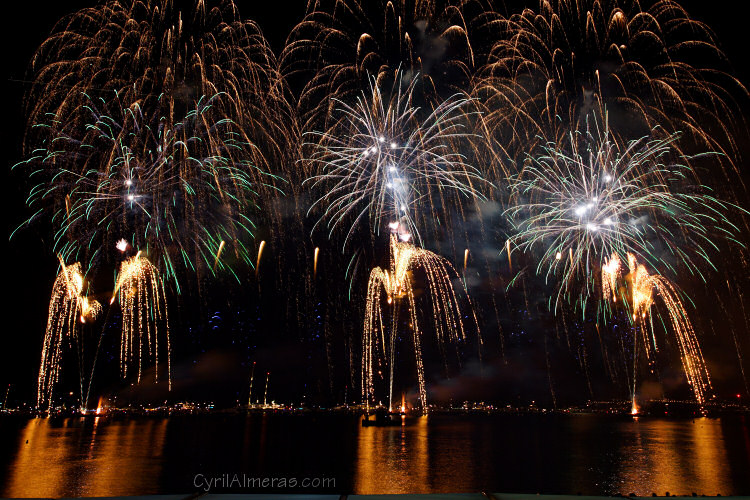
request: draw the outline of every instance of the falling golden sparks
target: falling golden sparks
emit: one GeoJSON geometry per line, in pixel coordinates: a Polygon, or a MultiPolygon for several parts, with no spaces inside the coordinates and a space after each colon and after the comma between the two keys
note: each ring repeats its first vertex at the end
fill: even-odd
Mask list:
{"type": "MultiPolygon", "coordinates": [[[[395,357],[396,353],[398,312],[401,302],[405,299],[408,308],[414,346],[420,402],[423,409],[427,408],[426,388],[422,352],[422,333],[418,320],[412,271],[418,267],[424,270],[432,298],[432,313],[436,337],[439,343],[456,343],[466,340],[467,336],[457,296],[450,275],[458,275],[450,262],[431,252],[417,247],[410,243],[401,241],[394,232],[390,238],[390,269],[374,268],[371,272],[368,284],[363,341],[362,387],[364,400],[368,401],[374,392],[374,376],[378,371],[375,365],[375,356],[382,355],[389,370],[389,407],[392,406],[395,357]],[[384,326],[381,299],[383,291],[392,310],[389,334],[384,326]]],[[[477,318],[472,311],[475,325],[477,318]]]]}
{"type": "Polygon", "coordinates": [[[706,25],[691,17],[677,1],[659,2],[627,2],[596,0],[557,0],[536,2],[539,8],[529,7],[506,18],[495,19],[485,14],[484,18],[493,23],[486,59],[479,65],[472,80],[474,89],[471,93],[484,108],[483,126],[498,139],[504,137],[503,150],[511,155],[522,155],[549,141],[557,141],[579,126],[592,105],[615,107],[630,130],[660,124],[654,131],[660,137],[682,130],[688,141],[722,153],[721,166],[738,174],[739,149],[735,134],[742,133],[733,120],[721,120],[727,116],[744,116],[733,95],[746,95],[747,91],[739,80],[727,72],[726,58],[716,43],[716,37],[706,25]]]}
{"type": "Polygon", "coordinates": [[[639,264],[635,256],[629,252],[628,258],[631,280],[631,300],[633,321],[637,322],[645,319],[653,302],[653,295],[654,289],[657,284],[655,280],[656,276],[651,276],[643,265],[639,264]]]}
{"type": "Polygon", "coordinates": [[[216,253],[216,254],[213,266],[213,271],[215,271],[220,258],[222,252],[225,246],[225,241],[221,240],[220,244],[216,253]]]}
{"type": "MultiPolygon", "coordinates": [[[[698,340],[677,289],[669,280],[659,274],[650,274],[644,265],[640,264],[633,253],[627,254],[630,273],[627,277],[630,285],[628,300],[631,311],[631,318],[636,329],[636,351],[640,339],[644,346],[647,358],[652,359],[657,344],[653,329],[648,320],[657,295],[667,309],[669,320],[677,342],[685,375],[698,403],[702,405],[712,389],[710,376],[698,340]]],[[[617,281],[621,273],[621,265],[618,257],[614,254],[602,269],[603,293],[605,298],[616,301],[617,281]]],[[[636,367],[634,366],[633,394],[635,394],[635,381],[636,367]]],[[[638,363],[636,357],[633,363],[638,363]]]]}
{"type": "Polygon", "coordinates": [[[155,365],[155,380],[158,381],[159,339],[162,329],[167,346],[167,370],[169,387],[171,390],[171,352],[169,323],[164,285],[157,270],[146,257],[142,257],[140,250],[135,257],[123,261],[117,278],[113,300],[117,297],[122,311],[122,322],[120,364],[122,377],[126,377],[131,362],[136,362],[138,366],[137,381],[140,382],[144,362],[144,358],[153,358],[155,365]]]}
{"type": "MultiPolygon", "coordinates": [[[[602,267],[602,289],[604,301],[605,300],[617,301],[617,281],[621,271],[621,262],[619,258],[616,254],[612,254],[611,258],[602,267]]],[[[560,260],[560,254],[559,251],[557,259],[560,260]]]]}
{"type": "Polygon", "coordinates": [[[374,2],[370,0],[319,0],[309,3],[306,15],[293,29],[280,56],[282,73],[287,78],[303,83],[304,88],[300,88],[298,109],[305,129],[312,129],[330,119],[334,100],[353,101],[359,92],[363,80],[370,75],[380,81],[388,78],[400,67],[410,74],[419,74],[419,92],[427,108],[434,107],[441,97],[462,87],[459,82],[467,83],[476,64],[467,31],[469,25],[492,24],[489,20],[500,16],[483,9],[463,8],[464,2],[374,2]],[[420,40],[440,40],[441,58],[429,57],[424,65],[425,54],[420,40]]]}
{"type": "Polygon", "coordinates": [[[88,297],[82,297],[81,302],[81,312],[80,319],[81,323],[85,323],[94,321],[98,316],[101,312],[102,308],[100,303],[95,300],[89,300],[88,297]]]}
{"type": "Polygon", "coordinates": [[[29,94],[25,160],[20,163],[37,185],[29,190],[29,203],[50,217],[55,251],[78,257],[87,270],[104,261],[119,265],[120,256],[104,252],[123,236],[136,248],[148,248],[151,261],[160,268],[162,279],[175,283],[178,294],[184,274],[195,274],[199,278],[224,270],[237,277],[237,265],[253,263],[251,240],[259,221],[271,227],[274,236],[281,219],[280,211],[272,208],[272,201],[286,195],[299,142],[296,115],[274,54],[256,22],[242,19],[233,0],[184,4],[167,0],[104,0],[94,7],[71,12],[69,21],[58,23],[38,49],[29,73],[34,91],[29,94]],[[233,259],[219,262],[215,259],[221,240],[233,259]],[[128,65],[119,63],[127,52],[128,65]]]}
{"type": "Polygon", "coordinates": [[[76,344],[77,348],[81,347],[80,333],[77,326],[78,320],[82,323],[95,320],[102,308],[97,301],[88,299],[84,294],[84,276],[81,270],[81,266],[78,262],[66,266],[63,259],[59,256],[61,269],[53,285],[48,311],[47,326],[43,343],[38,380],[37,395],[37,405],[51,404],[53,388],[59,377],[62,353],[66,338],[68,345],[76,344]]]}
{"type": "Polygon", "coordinates": [[[317,276],[318,259],[319,255],[319,247],[315,247],[314,252],[313,273],[315,279],[317,276]]]}
{"type": "Polygon", "coordinates": [[[259,245],[259,249],[258,250],[256,266],[255,271],[256,277],[258,274],[263,250],[266,244],[265,240],[262,240],[259,245]]]}
{"type": "MultiPolygon", "coordinates": [[[[521,210],[517,227],[527,229],[544,252],[544,268],[567,275],[560,289],[584,310],[590,293],[604,297],[598,304],[627,311],[637,345],[657,353],[652,313],[662,314],[665,332],[674,331],[686,376],[700,402],[710,388],[708,373],[680,292],[661,273],[675,280],[675,262],[706,279],[691,259],[716,269],[707,257],[715,229],[736,236],[725,222],[730,206],[701,193],[703,173],[716,174],[703,159],[694,171],[690,151],[718,151],[720,178],[739,179],[740,121],[720,118],[740,116],[745,87],[725,70],[725,59],[708,27],[694,20],[675,2],[655,3],[650,7],[599,0],[554,0],[505,18],[487,2],[367,2],[363,0],[315,0],[288,38],[279,62],[255,22],[240,19],[234,0],[219,0],[216,10],[199,1],[188,11],[168,0],[103,1],[100,7],[82,10],[58,25],[34,56],[25,165],[35,181],[29,198],[34,220],[45,218],[54,235],[54,251],[81,262],[62,267],[53,286],[39,376],[38,401],[49,401],[66,349],[83,344],[82,328],[100,316],[103,305],[89,297],[85,271],[102,264],[119,270],[110,304],[118,301],[123,313],[121,371],[152,364],[170,343],[165,284],[192,273],[199,278],[238,263],[254,268],[258,290],[261,258],[278,271],[278,288],[309,295],[295,305],[299,325],[319,311],[328,347],[330,318],[348,308],[334,303],[338,289],[319,301],[310,292],[308,244],[295,247],[293,266],[285,266],[288,212],[297,211],[301,229],[306,222],[302,204],[338,243],[360,245],[346,269],[351,303],[353,285],[386,243],[375,239],[391,221],[389,267],[372,269],[368,283],[364,339],[370,392],[373,375],[389,370],[392,399],[397,339],[413,336],[422,405],[426,403],[421,352],[432,321],[439,342],[460,342],[470,318],[458,309],[455,269],[460,267],[460,246],[472,245],[473,270],[486,258],[473,234],[498,235],[480,219],[464,228],[485,201],[510,210],[520,204],[510,196],[521,192],[533,210],[521,210]],[[584,148],[586,116],[604,116],[608,105],[620,114],[610,138],[584,148]],[[423,65],[423,39],[439,42],[444,56],[423,65]],[[422,247],[437,241],[451,252],[452,264],[422,247]],[[431,301],[432,320],[417,320],[419,301],[431,301]],[[266,240],[257,245],[255,230],[262,227],[273,254],[262,258],[266,240]],[[275,203],[288,186],[296,206],[275,203]],[[656,151],[659,161],[629,161],[656,151]],[[549,235],[577,235],[551,245],[549,235]],[[504,189],[514,179],[524,180],[519,190],[504,189]],[[634,141],[629,135],[648,128],[648,135],[634,141]],[[124,53],[131,54],[132,64],[119,64],[124,53]]],[[[344,271],[328,249],[322,277],[329,283],[344,271]]],[[[513,273],[511,252],[526,249],[511,233],[505,244],[509,271],[513,273]]],[[[479,283],[492,304],[515,297],[495,294],[484,280],[479,283]]],[[[502,239],[498,241],[495,261],[486,276],[502,269],[502,239]]],[[[464,248],[463,289],[467,288],[469,248],[464,248]]],[[[316,281],[320,248],[314,247],[312,284],[316,281]]]]}

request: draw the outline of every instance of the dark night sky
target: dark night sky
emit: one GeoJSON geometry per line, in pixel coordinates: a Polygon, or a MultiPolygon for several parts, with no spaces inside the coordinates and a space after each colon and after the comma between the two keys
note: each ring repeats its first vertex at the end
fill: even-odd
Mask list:
{"type": "MultiPolygon", "coordinates": [[[[0,343],[0,394],[4,395],[7,384],[13,384],[11,400],[32,400],[34,392],[49,291],[58,264],[49,251],[49,242],[46,235],[32,229],[20,232],[8,245],[6,253],[6,288],[0,343]]],[[[21,147],[24,126],[23,97],[28,88],[26,69],[35,49],[46,37],[57,20],[66,14],[96,3],[77,0],[70,2],[50,2],[46,4],[32,1],[15,2],[4,9],[4,34],[6,38],[4,55],[6,132],[3,137],[6,171],[22,158],[21,147]]],[[[693,0],[681,2],[693,17],[705,22],[713,28],[738,77],[746,86],[750,86],[750,59],[747,54],[747,19],[743,12],[736,11],[735,2],[708,2],[693,0]]],[[[257,21],[277,54],[290,30],[303,16],[305,2],[236,0],[242,17],[257,21]]],[[[199,398],[212,391],[212,384],[222,385],[227,380],[240,380],[246,376],[245,358],[229,349],[219,349],[200,355],[205,372],[194,366],[181,368],[184,377],[202,377],[207,373],[196,393],[199,398]],[[234,365],[226,376],[216,378],[210,367],[234,365]]],[[[491,367],[482,372],[469,363],[463,375],[435,389],[436,393],[462,383],[469,387],[485,384],[512,384],[523,378],[520,372],[535,369],[522,366],[491,367]]],[[[19,174],[11,174],[6,179],[6,238],[26,217],[23,204],[28,187],[19,174]]],[[[292,387],[310,369],[302,366],[307,361],[287,342],[266,345],[265,354],[270,357],[289,356],[292,366],[281,376],[278,385],[292,387]]],[[[529,382],[529,399],[546,396],[547,385],[529,382]]],[[[730,351],[728,363],[736,367],[736,354],[730,351]]],[[[739,390],[741,382],[730,384],[727,390],[739,390]]],[[[537,374],[529,374],[529,380],[538,380],[537,374]]],[[[319,378],[322,374],[313,370],[313,378],[319,378]]],[[[299,390],[289,389],[290,394],[298,394],[299,390]]],[[[575,384],[581,384],[580,379],[573,377],[575,384]]],[[[465,396],[474,397],[470,390],[465,396]]],[[[509,6],[521,2],[507,2],[509,6]]],[[[564,377],[558,384],[566,384],[564,377]]],[[[535,7],[537,2],[526,2],[535,7]]],[[[749,332],[739,332],[747,337],[749,332]]]]}

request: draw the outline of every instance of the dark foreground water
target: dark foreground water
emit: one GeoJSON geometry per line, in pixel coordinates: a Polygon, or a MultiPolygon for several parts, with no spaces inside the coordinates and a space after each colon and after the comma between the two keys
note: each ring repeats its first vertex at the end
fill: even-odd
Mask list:
{"type": "Polygon", "coordinates": [[[186,493],[211,485],[214,492],[361,493],[491,492],[583,494],[652,493],[727,495],[750,494],[750,433],[748,417],[680,419],[614,417],[601,415],[435,415],[411,420],[404,427],[361,427],[357,418],[350,415],[318,414],[212,415],[157,417],[117,417],[15,420],[0,419],[0,495],[8,497],[112,496],[163,493],[186,493]]]}

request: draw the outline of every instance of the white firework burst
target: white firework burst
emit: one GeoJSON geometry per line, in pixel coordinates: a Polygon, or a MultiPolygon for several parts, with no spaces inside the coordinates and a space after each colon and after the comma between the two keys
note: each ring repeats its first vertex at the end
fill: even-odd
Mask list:
{"type": "Polygon", "coordinates": [[[382,83],[372,78],[368,92],[363,92],[353,105],[337,101],[339,118],[327,132],[310,132],[304,148],[309,152],[304,159],[316,172],[305,181],[314,190],[321,189],[322,193],[311,206],[310,211],[323,210],[315,226],[326,223],[332,235],[339,227],[346,231],[344,246],[356,228],[364,221],[368,221],[373,233],[378,234],[384,222],[399,229],[401,240],[412,238],[421,244],[420,223],[440,212],[453,192],[464,200],[472,201],[485,198],[478,187],[486,183],[477,169],[468,164],[460,148],[471,147],[469,122],[477,114],[471,110],[471,100],[459,95],[450,97],[431,110],[424,110],[414,104],[415,77],[407,83],[403,74],[397,71],[390,93],[383,92],[382,83]]]}

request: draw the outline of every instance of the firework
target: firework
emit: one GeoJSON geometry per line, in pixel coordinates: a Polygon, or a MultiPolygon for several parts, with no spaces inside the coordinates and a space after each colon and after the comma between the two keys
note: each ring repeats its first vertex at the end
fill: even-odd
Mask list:
{"type": "MultiPolygon", "coordinates": [[[[176,266],[201,267],[215,273],[217,266],[225,269],[225,261],[219,259],[227,241],[233,242],[233,256],[245,262],[252,262],[248,242],[253,236],[254,223],[246,216],[257,210],[255,199],[259,188],[252,174],[254,165],[240,158],[250,146],[239,139],[236,124],[226,119],[217,122],[210,116],[219,96],[200,101],[182,122],[169,124],[145,115],[139,103],[123,109],[119,101],[117,118],[101,111],[94,102],[90,103],[91,119],[87,127],[88,138],[83,142],[58,135],[50,162],[67,162],[69,155],[83,163],[102,161],[93,146],[106,153],[109,163],[105,169],[83,168],[78,172],[63,168],[57,173],[55,183],[40,196],[55,199],[66,191],[66,206],[55,214],[61,225],[55,247],[62,253],[77,255],[85,253],[83,246],[104,246],[112,234],[125,235],[138,246],[147,246],[160,256],[168,276],[176,278],[176,266]]],[[[128,241],[120,238],[115,247],[122,252],[129,247],[128,241]]]]}
{"type": "MultiPolygon", "coordinates": [[[[608,321],[617,308],[627,309],[637,343],[652,359],[657,345],[651,317],[667,310],[662,322],[674,329],[686,374],[699,402],[705,400],[711,382],[674,280],[682,271],[705,279],[714,252],[738,233],[728,214],[738,207],[715,198],[706,186],[716,172],[733,182],[724,191],[736,189],[747,91],[732,75],[711,31],[671,0],[640,4],[634,0],[540,0],[538,7],[504,18],[485,0],[310,0],[303,20],[292,30],[278,60],[255,23],[240,19],[234,0],[199,0],[187,9],[170,0],[106,0],[63,19],[33,57],[27,98],[28,126],[21,165],[32,182],[28,199],[33,221],[50,228],[53,251],[75,265],[63,266],[53,289],[39,375],[38,402],[50,402],[65,346],[83,351],[82,331],[101,314],[102,306],[88,297],[84,277],[119,266],[112,299],[122,311],[121,372],[141,378],[143,367],[165,361],[171,376],[166,287],[204,297],[205,277],[230,275],[244,285],[243,272],[253,267],[259,291],[283,290],[287,320],[324,341],[329,368],[333,368],[329,325],[358,309],[340,305],[341,288],[327,285],[339,275],[348,280],[349,300],[356,302],[358,274],[371,269],[366,294],[362,376],[362,395],[370,402],[380,368],[386,367],[391,404],[400,341],[414,342],[420,403],[427,405],[422,351],[433,329],[440,352],[466,341],[470,311],[459,311],[459,295],[479,276],[501,326],[496,285],[515,272],[524,286],[525,316],[533,310],[524,279],[526,258],[510,254],[520,249],[537,257],[536,272],[555,285],[549,308],[568,302],[584,312],[591,297],[608,321]],[[491,264],[487,230],[497,231],[495,202],[514,227],[499,240],[508,267],[491,264]],[[352,258],[344,267],[341,255],[316,241],[299,242],[306,215],[352,258]],[[387,242],[389,266],[371,268],[381,258],[387,242]],[[184,275],[195,276],[198,287],[185,287],[184,275]],[[420,308],[433,315],[434,325],[421,317],[420,308]]],[[[352,379],[359,375],[356,345],[346,338],[352,379]]]]}
{"type": "Polygon", "coordinates": [[[223,250],[225,246],[225,242],[223,239],[220,243],[214,260],[213,269],[215,271],[223,250]]]}
{"type": "MultiPolygon", "coordinates": [[[[621,260],[617,254],[612,254],[609,260],[604,263],[601,276],[603,299],[606,300],[617,301],[618,285],[618,280],[621,270],[621,260]]],[[[562,258],[556,256],[556,259],[562,258]]],[[[557,255],[561,255],[559,251],[557,255]]]]}
{"type": "Polygon", "coordinates": [[[30,204],[38,216],[50,213],[55,233],[55,249],[64,256],[79,259],[90,269],[100,260],[115,261],[109,250],[120,239],[136,248],[147,248],[164,275],[176,282],[179,269],[214,274],[214,267],[234,273],[233,262],[252,263],[249,247],[257,221],[250,217],[276,217],[257,204],[280,196],[285,181],[279,171],[295,148],[289,142],[296,132],[294,117],[271,50],[254,22],[240,20],[232,1],[222,1],[211,7],[201,1],[187,16],[170,1],[113,1],[77,12],[58,24],[49,39],[42,44],[33,61],[34,82],[29,97],[29,128],[25,146],[33,151],[25,163],[34,169],[30,204]],[[217,259],[221,245],[224,258],[217,259]]]}
{"type": "Polygon", "coordinates": [[[622,144],[613,138],[606,121],[600,126],[596,119],[586,123],[588,128],[569,134],[567,142],[546,144],[541,155],[531,158],[524,171],[512,181],[516,205],[507,210],[517,229],[512,242],[523,250],[540,249],[537,272],[549,278],[559,277],[559,286],[554,305],[556,309],[562,297],[581,306],[594,293],[596,270],[616,264],[606,262],[612,254],[623,256],[630,252],[649,264],[675,273],[680,266],[701,276],[700,264],[711,264],[708,251],[717,248],[711,237],[716,234],[731,240],[737,229],[726,217],[732,206],[713,197],[708,189],[695,183],[693,170],[673,148],[677,135],[661,138],[648,136],[622,144]]]}
{"type": "Polygon", "coordinates": [[[266,244],[265,240],[262,240],[259,245],[257,256],[255,272],[257,278],[257,276],[259,271],[261,259],[265,245],[266,244]]]}
{"type": "MultiPolygon", "coordinates": [[[[697,400],[701,405],[705,402],[712,389],[710,376],[697,338],[678,291],[672,283],[663,276],[649,273],[645,266],[639,263],[635,255],[627,253],[629,273],[625,278],[629,287],[623,301],[629,307],[630,317],[636,330],[635,338],[633,380],[633,402],[635,409],[635,395],[638,345],[641,344],[648,359],[653,359],[657,346],[656,332],[649,318],[655,308],[656,297],[661,299],[660,303],[666,308],[668,318],[680,352],[684,374],[697,400]]],[[[607,264],[607,276],[615,283],[621,281],[623,273],[617,256],[613,256],[607,264]]],[[[617,292],[611,292],[607,295],[614,301],[617,292]]]]}
{"type": "Polygon", "coordinates": [[[366,352],[363,364],[363,397],[368,398],[373,388],[373,350],[377,350],[376,338],[380,335],[382,353],[390,369],[389,395],[391,399],[400,301],[405,298],[410,314],[420,396],[426,409],[426,394],[421,349],[421,331],[417,321],[418,310],[415,303],[410,273],[415,268],[425,269],[431,295],[438,344],[465,338],[463,323],[450,279],[452,266],[436,255],[419,247],[423,240],[419,227],[428,227],[444,213],[484,197],[478,189],[485,182],[477,170],[469,165],[462,154],[453,149],[471,135],[466,131],[472,115],[463,109],[469,101],[459,96],[448,98],[431,111],[423,112],[412,101],[417,78],[406,81],[399,71],[395,82],[388,95],[373,77],[368,93],[363,93],[352,106],[338,100],[340,119],[326,132],[308,134],[316,141],[307,143],[306,161],[316,166],[317,173],[308,179],[311,189],[323,192],[310,209],[323,211],[316,224],[328,223],[330,238],[338,228],[345,232],[343,249],[358,226],[368,226],[367,233],[377,235],[386,223],[390,234],[391,270],[373,269],[368,282],[363,347],[366,352]],[[391,325],[387,341],[382,326],[380,295],[384,289],[390,306],[391,325]],[[451,191],[459,196],[448,197],[451,191]]]}
{"type": "Polygon", "coordinates": [[[440,102],[440,96],[461,92],[466,88],[475,68],[475,56],[471,38],[485,39],[491,31],[492,20],[500,17],[481,1],[419,1],[393,2],[382,0],[318,0],[308,3],[308,10],[303,20],[292,30],[281,56],[282,73],[292,86],[299,89],[299,107],[304,130],[326,129],[336,120],[331,114],[333,99],[347,101],[355,99],[372,75],[379,84],[391,80],[397,69],[420,75],[418,92],[426,104],[440,102]]]}
{"type": "Polygon", "coordinates": [[[155,366],[155,380],[158,381],[159,347],[159,339],[163,338],[166,342],[168,383],[171,390],[171,352],[169,322],[166,297],[163,283],[158,271],[149,260],[138,252],[135,256],[122,262],[116,281],[116,285],[111,302],[117,300],[122,311],[122,321],[120,359],[121,375],[126,378],[131,363],[137,363],[137,380],[140,382],[144,360],[153,359],[155,366]]]}
{"type": "Polygon", "coordinates": [[[416,79],[406,82],[400,73],[389,95],[373,79],[368,93],[362,93],[353,106],[337,100],[340,119],[328,132],[310,132],[307,146],[311,151],[305,160],[315,166],[318,173],[308,179],[311,189],[324,192],[312,205],[311,210],[323,209],[316,226],[327,221],[331,234],[338,228],[345,228],[344,247],[358,225],[368,222],[372,233],[378,234],[383,223],[398,224],[403,238],[415,238],[418,243],[422,241],[418,225],[430,217],[438,214],[447,203],[447,192],[452,191],[468,202],[485,198],[478,189],[485,183],[478,170],[467,164],[463,155],[454,150],[456,142],[468,138],[466,120],[472,116],[463,112],[468,100],[457,95],[446,100],[430,112],[423,112],[412,103],[416,79]]]}
{"type": "MultiPolygon", "coordinates": [[[[362,347],[364,354],[362,368],[362,385],[363,397],[368,403],[374,392],[374,378],[379,357],[383,359],[389,371],[389,406],[393,400],[393,389],[399,314],[400,305],[404,301],[408,309],[417,370],[418,387],[422,408],[427,409],[426,387],[422,354],[422,330],[419,322],[414,287],[413,271],[420,268],[424,271],[430,293],[435,334],[438,344],[457,343],[466,340],[466,331],[457,295],[451,279],[458,274],[450,262],[431,252],[399,240],[396,227],[390,237],[390,268],[385,270],[377,266],[371,272],[368,284],[362,347]],[[391,324],[387,328],[383,319],[382,294],[385,294],[387,304],[391,312],[391,324]]],[[[476,325],[476,317],[472,316],[476,325]]]]}
{"type": "Polygon", "coordinates": [[[315,247],[314,251],[313,262],[313,277],[315,278],[317,275],[318,262],[319,252],[319,247],[315,247]]]}
{"type": "MultiPolygon", "coordinates": [[[[94,321],[101,310],[100,304],[84,295],[84,277],[82,273],[80,263],[65,265],[64,261],[60,258],[61,269],[53,285],[48,311],[48,319],[42,349],[37,391],[37,405],[51,404],[54,384],[58,381],[61,365],[63,350],[66,345],[71,346],[75,344],[80,360],[82,344],[78,322],[94,321]]],[[[83,393],[83,383],[81,379],[81,390],[83,393]]]]}
{"type": "Polygon", "coordinates": [[[735,97],[747,98],[747,89],[727,71],[729,66],[710,29],[704,24],[691,18],[677,2],[670,0],[655,2],[645,10],[637,1],[593,0],[541,0],[537,10],[525,8],[522,13],[494,21],[494,42],[485,65],[477,70],[472,92],[483,104],[487,129],[495,131],[497,144],[513,157],[545,141],[558,141],[570,130],[581,126],[592,109],[607,107],[619,117],[617,133],[626,138],[639,137],[658,126],[662,127],[664,136],[683,130],[700,149],[724,152],[730,160],[739,156],[734,136],[743,130],[738,124],[744,115],[735,97]]]}

